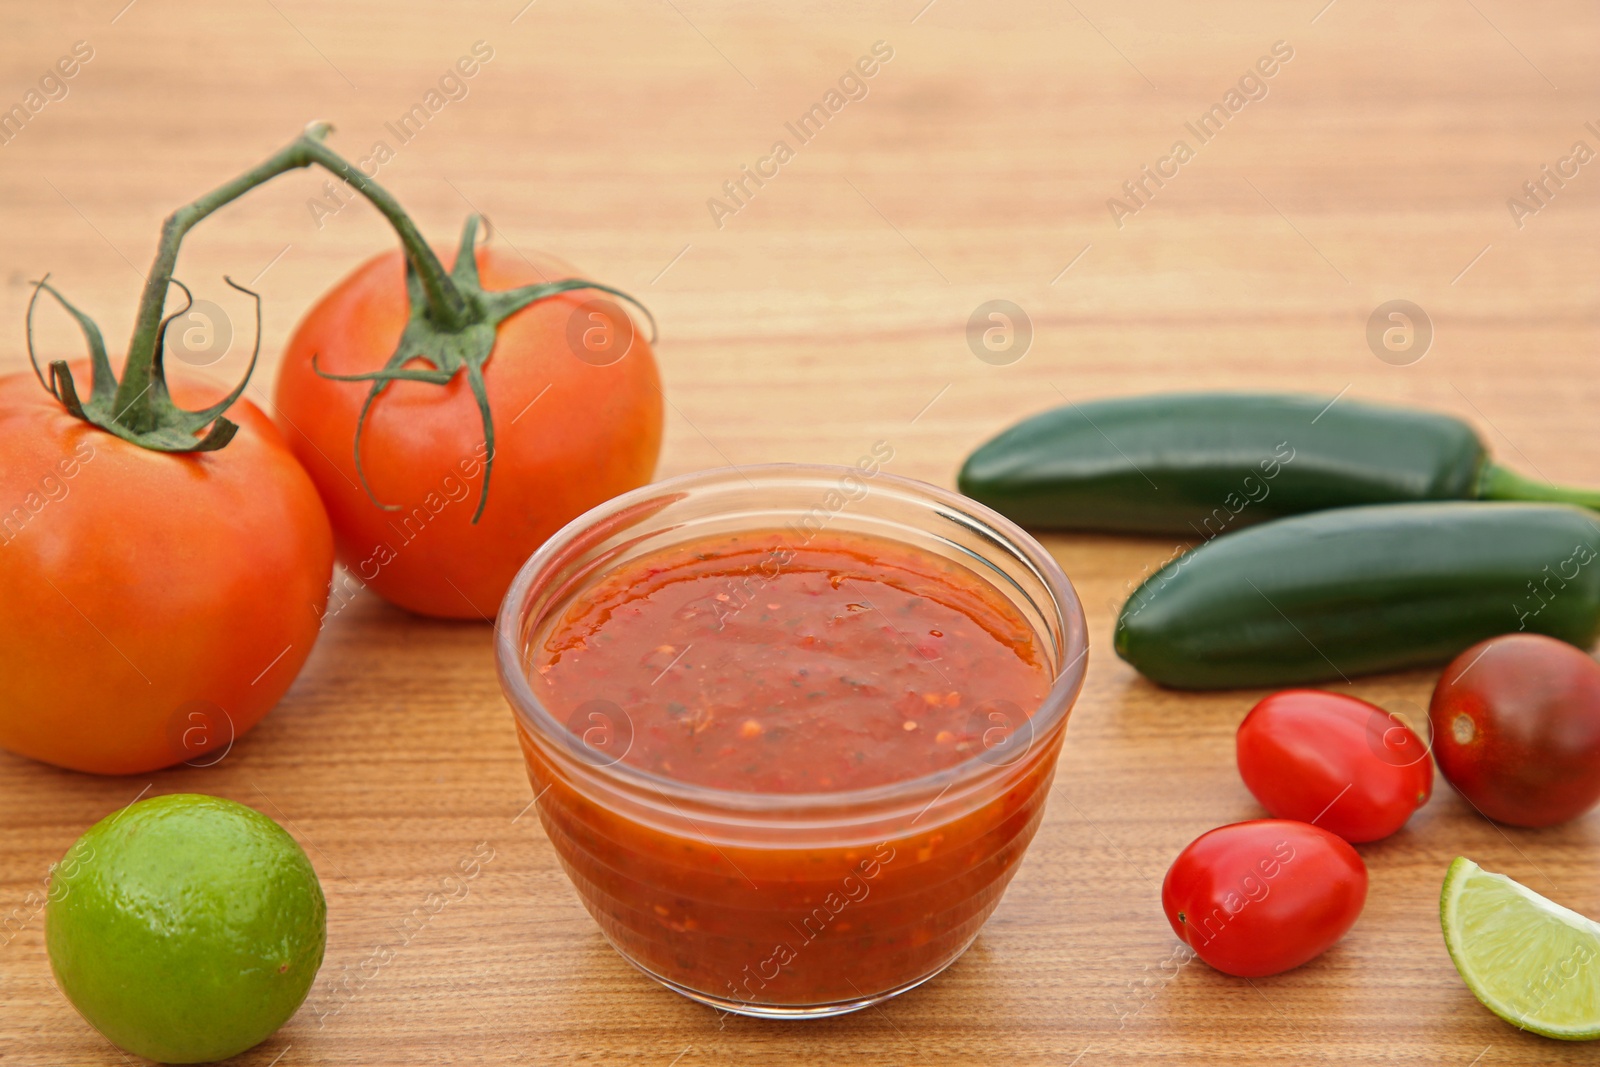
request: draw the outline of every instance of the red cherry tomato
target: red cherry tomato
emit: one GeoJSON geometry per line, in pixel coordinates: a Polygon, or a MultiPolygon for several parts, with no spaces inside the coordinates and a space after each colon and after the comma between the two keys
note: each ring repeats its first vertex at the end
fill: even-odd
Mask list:
{"type": "Polygon", "coordinates": [[[1237,764],[1246,786],[1273,816],[1315,824],[1353,843],[1375,841],[1396,832],[1432,794],[1433,770],[1426,745],[1410,728],[1382,708],[1350,696],[1315,690],[1290,690],[1270,695],[1255,706],[1240,725],[1236,738],[1237,764]]]}
{"type": "Polygon", "coordinates": [[[1292,820],[1257,820],[1220,827],[1200,836],[1180,853],[1165,877],[1162,892],[1163,909],[1175,933],[1213,968],[1240,977],[1263,977],[1297,967],[1327,950],[1347,932],[1359,916],[1366,898],[1368,878],[1363,860],[1345,840],[1316,826],[1292,820]]]}
{"type": "Polygon", "coordinates": [[[1466,650],[1446,668],[1435,689],[1430,707],[1436,757],[1444,777],[1486,817],[1505,823],[1530,827],[1551,826],[1578,817],[1600,801],[1600,664],[1583,651],[1555,638],[1530,634],[1513,634],[1490,639],[1466,650]]]}

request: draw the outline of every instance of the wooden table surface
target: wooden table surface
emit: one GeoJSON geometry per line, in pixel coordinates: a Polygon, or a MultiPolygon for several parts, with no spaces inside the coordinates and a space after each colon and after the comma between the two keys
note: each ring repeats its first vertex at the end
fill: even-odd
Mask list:
{"type": "MultiPolygon", "coordinates": [[[[851,462],[878,439],[893,443],[892,471],[948,486],[964,453],[1015,418],[1068,398],[1212,387],[1304,390],[1407,402],[1465,415],[1512,467],[1557,481],[1600,483],[1596,363],[1600,173],[1572,161],[1575,141],[1600,150],[1599,10],[1580,2],[1322,0],[1142,4],[883,0],[760,8],[708,0],[420,2],[93,0],[37,6],[6,0],[0,111],[16,103],[81,40],[93,56],[0,151],[0,371],[22,370],[27,281],[45,271],[121,345],[163,214],[268,154],[316,116],[336,123],[335,144],[358,158],[389,142],[380,178],[446,243],[471,208],[491,217],[499,241],[551,251],[644,298],[659,318],[669,417],[660,474],[779,460],[851,462]],[[967,319],[988,300],[1013,301],[1032,321],[1032,345],[1019,361],[984,362],[967,344],[967,319]],[[1395,298],[1415,302],[1434,325],[1431,347],[1380,359],[1366,338],[1369,315],[1395,298]],[[388,130],[481,40],[493,58],[407,143],[388,130]],[[893,56],[806,142],[787,130],[880,40],[893,56]],[[1278,45],[1281,61],[1204,142],[1189,128],[1278,45]],[[722,189],[785,140],[793,153],[737,204],[722,189]],[[1568,176],[1534,201],[1522,189],[1548,167],[1568,176]]],[[[1208,827],[1260,814],[1232,765],[1232,730],[1260,692],[1187,695],[1156,690],[1110,653],[1110,625],[1124,592],[1174,547],[1165,542],[1060,536],[1048,542],[1083,595],[1094,645],[1045,822],[1005,899],[968,954],[936,981],[877,1010],[802,1025],[726,1018],[654,986],[612,953],[579,903],[540,827],[492,667],[490,626],[414,619],[364,592],[331,620],[302,676],[279,708],[218,765],[123,779],[80,776],[0,753],[0,1063],[132,1063],[83,1023],[52,983],[35,895],[51,862],[91,823],[140,795],[203,790],[251,804],[285,824],[314,859],[330,904],[326,963],[306,1008],[239,1064],[909,1064],[1388,1063],[1498,1066],[1593,1061],[1595,1050],[1522,1035],[1482,1010],[1456,976],[1440,938],[1435,901],[1447,862],[1462,853],[1588,914],[1600,914],[1600,815],[1542,832],[1500,829],[1476,817],[1447,787],[1394,838],[1365,848],[1372,888],[1364,915],[1341,945],[1298,971],[1252,983],[1169,962],[1176,944],[1159,908],[1159,880],[1178,849],[1208,827]],[[400,933],[460,858],[493,850],[464,898],[400,933]]],[[[249,318],[219,277],[255,278],[266,299],[265,365],[249,395],[264,403],[288,331],[318,293],[393,238],[369,208],[317,212],[322,178],[297,173],[216,217],[195,234],[179,270],[202,297],[249,318]]],[[[1414,715],[1427,702],[1432,674],[1359,679],[1349,691],[1414,715]]],[[[51,315],[45,346],[75,354],[80,343],[51,315]]],[[[244,328],[214,373],[238,372],[247,349],[244,328]]]]}

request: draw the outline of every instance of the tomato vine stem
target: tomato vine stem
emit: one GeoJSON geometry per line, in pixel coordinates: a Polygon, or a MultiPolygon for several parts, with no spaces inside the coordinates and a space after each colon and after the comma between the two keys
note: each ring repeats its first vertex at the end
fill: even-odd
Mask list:
{"type": "Polygon", "coordinates": [[[430,318],[446,329],[458,329],[466,324],[469,313],[465,302],[430,246],[392,195],[323,143],[332,128],[327,122],[310,122],[299,137],[260,164],[170,214],[164,222],[158,248],[141,297],[123,377],[117,388],[116,405],[122,423],[137,432],[155,429],[159,419],[152,396],[152,379],[160,376],[160,344],[164,328],[163,314],[182,242],[192,228],[207,216],[284,172],[318,164],[351,185],[385,216],[397,233],[420,280],[430,318]]]}
{"type": "MultiPolygon", "coordinates": [[[[166,452],[205,452],[226,446],[238,428],[222,414],[241,396],[255,365],[255,354],[244,377],[223,401],[196,412],[178,408],[168,393],[163,364],[166,328],[193,305],[188,289],[173,276],[182,242],[192,228],[214,212],[285,172],[317,165],[334,174],[376,207],[396,232],[405,254],[409,318],[396,350],[382,367],[356,374],[323,374],[333,380],[370,383],[353,442],[355,470],[371,501],[381,508],[396,510],[376,498],[362,464],[361,441],[371,406],[393,380],[409,380],[443,386],[464,371],[482,421],[487,452],[482,490],[472,522],[477,523],[486,505],[494,460],[495,435],[483,373],[494,348],[498,325],[530,304],[573,290],[592,289],[625,299],[641,310],[655,332],[649,310],[623,291],[585,279],[571,278],[507,290],[485,291],[481,286],[476,265],[477,215],[467,219],[453,269],[448,271],[397,200],[384,188],[324,143],[332,125],[316,120],[293,141],[256,166],[170,214],[164,222],[156,254],[141,297],[121,379],[112,371],[99,328],[49,284],[48,275],[37,283],[28,308],[28,350],[41,383],[73,415],[143,447],[166,452]],[[81,398],[66,361],[52,361],[48,380],[34,357],[31,320],[41,293],[50,293],[77,322],[89,346],[93,379],[88,399],[81,398]],[[176,313],[166,314],[167,295],[176,284],[190,301],[176,313]],[[407,366],[415,359],[431,364],[431,370],[407,366]]],[[[260,345],[260,296],[227,278],[228,284],[257,299],[256,355],[260,345]]]]}

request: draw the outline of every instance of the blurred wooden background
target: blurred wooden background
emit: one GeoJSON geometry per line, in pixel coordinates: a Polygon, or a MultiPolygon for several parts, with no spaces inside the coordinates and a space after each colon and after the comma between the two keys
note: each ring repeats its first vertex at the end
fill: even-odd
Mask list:
{"type": "MultiPolygon", "coordinates": [[[[548,250],[645,299],[660,320],[669,420],[661,473],[776,460],[851,462],[878,438],[894,444],[892,471],[949,485],[965,451],[1015,418],[1066,398],[1205,387],[1291,389],[1392,399],[1464,414],[1511,466],[1558,481],[1600,483],[1595,424],[1600,163],[1576,164],[1536,202],[1522,188],[1600,141],[1595,7],[1496,0],[998,4],[959,0],[739,5],[708,0],[391,2],[100,0],[39,5],[5,2],[0,112],[20,102],[82,40],[93,54],[0,150],[0,371],[22,370],[27,281],[45,273],[100,323],[119,354],[163,214],[270,153],[313,117],[336,123],[335,145],[358,159],[382,139],[395,151],[379,173],[436,241],[451,242],[469,209],[487,213],[501,242],[548,250]],[[967,345],[967,319],[991,299],[1016,303],[1032,321],[1032,345],[1020,361],[984,362],[967,345]],[[1420,305],[1435,329],[1430,349],[1377,358],[1366,337],[1373,309],[1396,298],[1420,305]],[[786,131],[880,40],[893,54],[807,144],[786,131]],[[479,41],[493,56],[407,143],[388,131],[479,41]],[[1293,52],[1204,145],[1187,129],[1279,43],[1293,52]],[[739,206],[722,189],[783,139],[794,156],[739,206]],[[1123,191],[1183,139],[1195,153],[1140,206],[1123,191]]],[[[1437,929],[1436,894],[1448,860],[1461,853],[1590,914],[1600,915],[1600,815],[1548,832],[1500,830],[1475,817],[1447,787],[1395,839],[1363,848],[1373,879],[1366,913],[1344,943],[1300,971],[1251,983],[1169,963],[1176,944],[1159,909],[1159,881],[1174,853],[1205,828],[1259,813],[1232,766],[1232,729],[1259,693],[1176,696],[1142,683],[1108,649],[1114,606],[1171,544],[1061,537],[1050,542],[1086,601],[1096,645],[1047,819],[1012,889],[968,956],[933,983],[877,1010],[802,1026],[723,1018],[651,985],[612,953],[576,900],[540,829],[492,669],[489,626],[417,621],[364,594],[337,615],[285,704],[216,766],[132,779],[92,779],[0,755],[0,1061],[22,1064],[131,1063],[84,1024],[53,986],[30,893],[81,830],[146,790],[222,793],[272,814],[308,848],[330,899],[330,938],[322,978],[301,1014],[240,1064],[899,1064],[1399,1063],[1487,1066],[1585,1061],[1594,1052],[1516,1033],[1480,1008],[1454,974],[1437,929]],[[466,897],[431,918],[382,968],[364,965],[480,841],[494,850],[466,897]]],[[[266,365],[250,395],[263,402],[288,331],[319,293],[393,237],[365,205],[318,213],[321,175],[284,177],[197,231],[179,268],[199,296],[249,320],[224,271],[263,290],[266,365]]],[[[1424,673],[1358,681],[1353,692],[1415,715],[1433,680],[1424,673]]],[[[81,344],[53,313],[40,332],[51,354],[77,354],[81,344]]],[[[237,374],[248,350],[243,324],[212,374],[237,374]]]]}

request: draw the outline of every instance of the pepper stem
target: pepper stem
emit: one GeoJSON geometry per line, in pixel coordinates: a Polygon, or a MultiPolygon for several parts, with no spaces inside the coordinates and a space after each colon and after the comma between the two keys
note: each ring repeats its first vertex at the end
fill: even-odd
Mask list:
{"type": "Polygon", "coordinates": [[[1532,501],[1568,503],[1600,512],[1600,491],[1588,489],[1560,486],[1527,477],[1494,463],[1486,463],[1479,477],[1477,495],[1480,499],[1506,501],[1532,501]]]}

